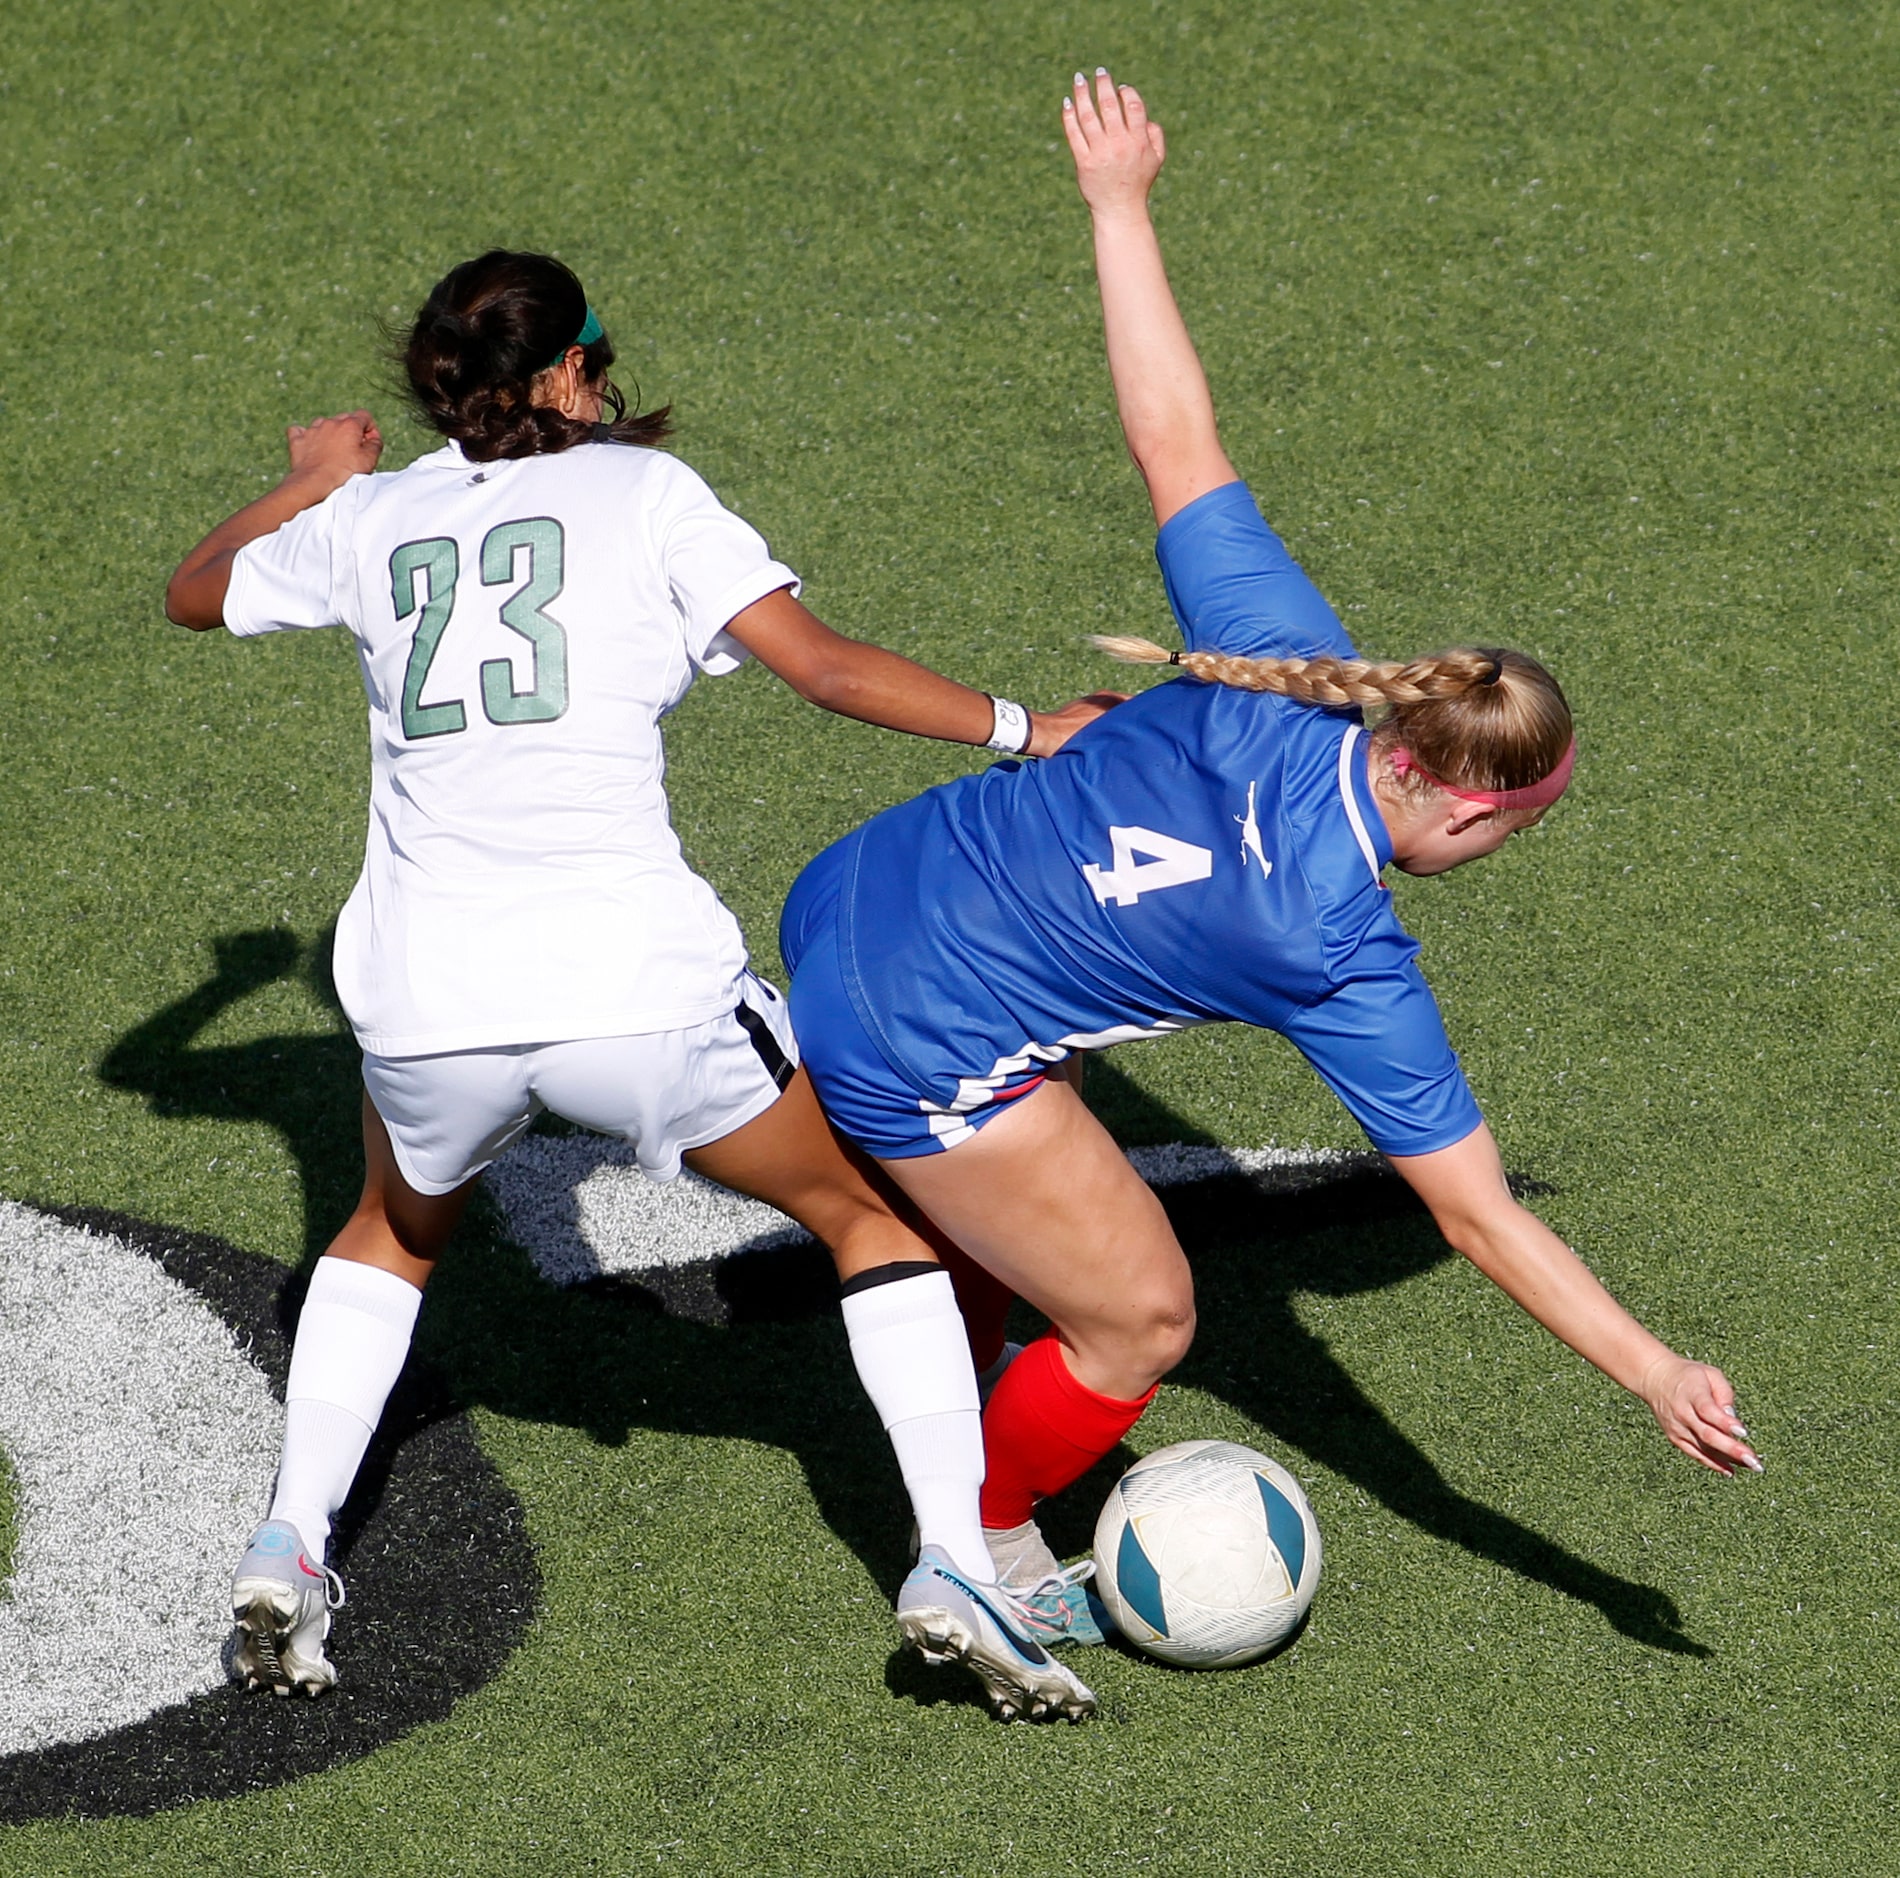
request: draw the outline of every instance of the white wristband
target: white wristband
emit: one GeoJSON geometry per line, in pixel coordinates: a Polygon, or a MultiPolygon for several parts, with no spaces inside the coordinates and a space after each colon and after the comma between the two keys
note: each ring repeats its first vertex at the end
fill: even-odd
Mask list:
{"type": "Polygon", "coordinates": [[[1019,703],[992,695],[993,727],[986,746],[991,750],[1014,755],[1026,753],[1031,741],[1032,733],[1029,713],[1019,703]]]}

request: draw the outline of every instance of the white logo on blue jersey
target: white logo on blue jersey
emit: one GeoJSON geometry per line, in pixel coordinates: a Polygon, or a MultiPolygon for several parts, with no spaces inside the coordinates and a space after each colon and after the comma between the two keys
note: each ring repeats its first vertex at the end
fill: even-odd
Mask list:
{"type": "Polygon", "coordinates": [[[1260,863],[1263,879],[1271,874],[1273,863],[1264,855],[1255,805],[1257,781],[1249,781],[1246,816],[1233,818],[1241,826],[1242,864],[1244,871],[1247,852],[1251,851],[1260,863]]]}

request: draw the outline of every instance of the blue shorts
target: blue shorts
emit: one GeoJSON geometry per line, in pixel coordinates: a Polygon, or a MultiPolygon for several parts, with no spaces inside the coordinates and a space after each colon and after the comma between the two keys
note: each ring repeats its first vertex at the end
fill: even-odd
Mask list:
{"type": "Polygon", "coordinates": [[[781,917],[780,946],[788,970],[792,972],[791,1011],[801,1059],[834,1126],[880,1161],[913,1158],[959,1146],[1012,1099],[1025,1095],[1045,1081],[1047,1063],[1067,1055],[1067,1051],[1039,1051],[1034,1059],[1009,1058],[987,1070],[954,1062],[947,1047],[939,1065],[944,1100],[931,1100],[910,1077],[894,1069],[867,1031],[847,992],[839,955],[837,913],[840,874],[853,837],[847,837],[819,855],[796,880],[781,917]]]}

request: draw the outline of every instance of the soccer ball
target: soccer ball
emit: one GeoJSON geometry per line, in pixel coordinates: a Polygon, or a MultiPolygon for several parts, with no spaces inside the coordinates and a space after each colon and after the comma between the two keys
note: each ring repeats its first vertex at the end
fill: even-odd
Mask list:
{"type": "Polygon", "coordinates": [[[1096,1525],[1096,1588],[1125,1637],[1150,1655],[1179,1666],[1202,1668],[1238,1667],[1267,1653],[1292,1633],[1312,1602],[1321,1568],[1322,1539],[1300,1485],[1278,1461],[1233,1442],[1198,1440],[1165,1447],[1135,1463],[1113,1488],[1096,1525]]]}

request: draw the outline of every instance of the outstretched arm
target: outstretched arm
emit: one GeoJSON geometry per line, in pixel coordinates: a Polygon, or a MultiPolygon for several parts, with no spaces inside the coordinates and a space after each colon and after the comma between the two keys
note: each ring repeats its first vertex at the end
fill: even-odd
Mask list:
{"type": "Polygon", "coordinates": [[[249,542],[272,533],[297,514],[325,499],[353,475],[375,470],[384,442],[370,413],[360,410],[288,429],[289,471],[276,487],[217,526],[184,558],[168,584],[164,609],[173,622],[199,632],[223,625],[223,606],[236,553],[249,542]]]}
{"type": "MultiPolygon", "coordinates": [[[[981,746],[990,738],[994,721],[991,697],[886,649],[839,634],[810,612],[788,589],[780,589],[741,611],[725,629],[805,700],[844,716],[915,735],[981,746]]],[[[1122,699],[1123,694],[1103,692],[1076,700],[1054,712],[1029,712],[1030,756],[1052,756],[1076,731],[1122,699]]]]}
{"type": "Polygon", "coordinates": [[[1078,185],[1090,210],[1110,369],[1127,444],[1147,486],[1158,525],[1204,493],[1238,479],[1219,441],[1208,383],[1170,287],[1148,208],[1148,193],[1165,159],[1165,139],[1132,86],[1116,86],[1106,70],[1098,67],[1093,95],[1081,72],[1063,106],[1063,125],[1076,165],[1078,185]]]}
{"type": "Polygon", "coordinates": [[[1628,1314],[1563,1242],[1510,1195],[1494,1138],[1483,1125],[1452,1147],[1426,1155],[1390,1158],[1428,1207],[1446,1239],[1543,1326],[1648,1405],[1670,1442],[1717,1473],[1730,1474],[1736,1464],[1761,1471],[1734,1407],[1734,1390],[1719,1369],[1678,1356],[1628,1314]]]}

